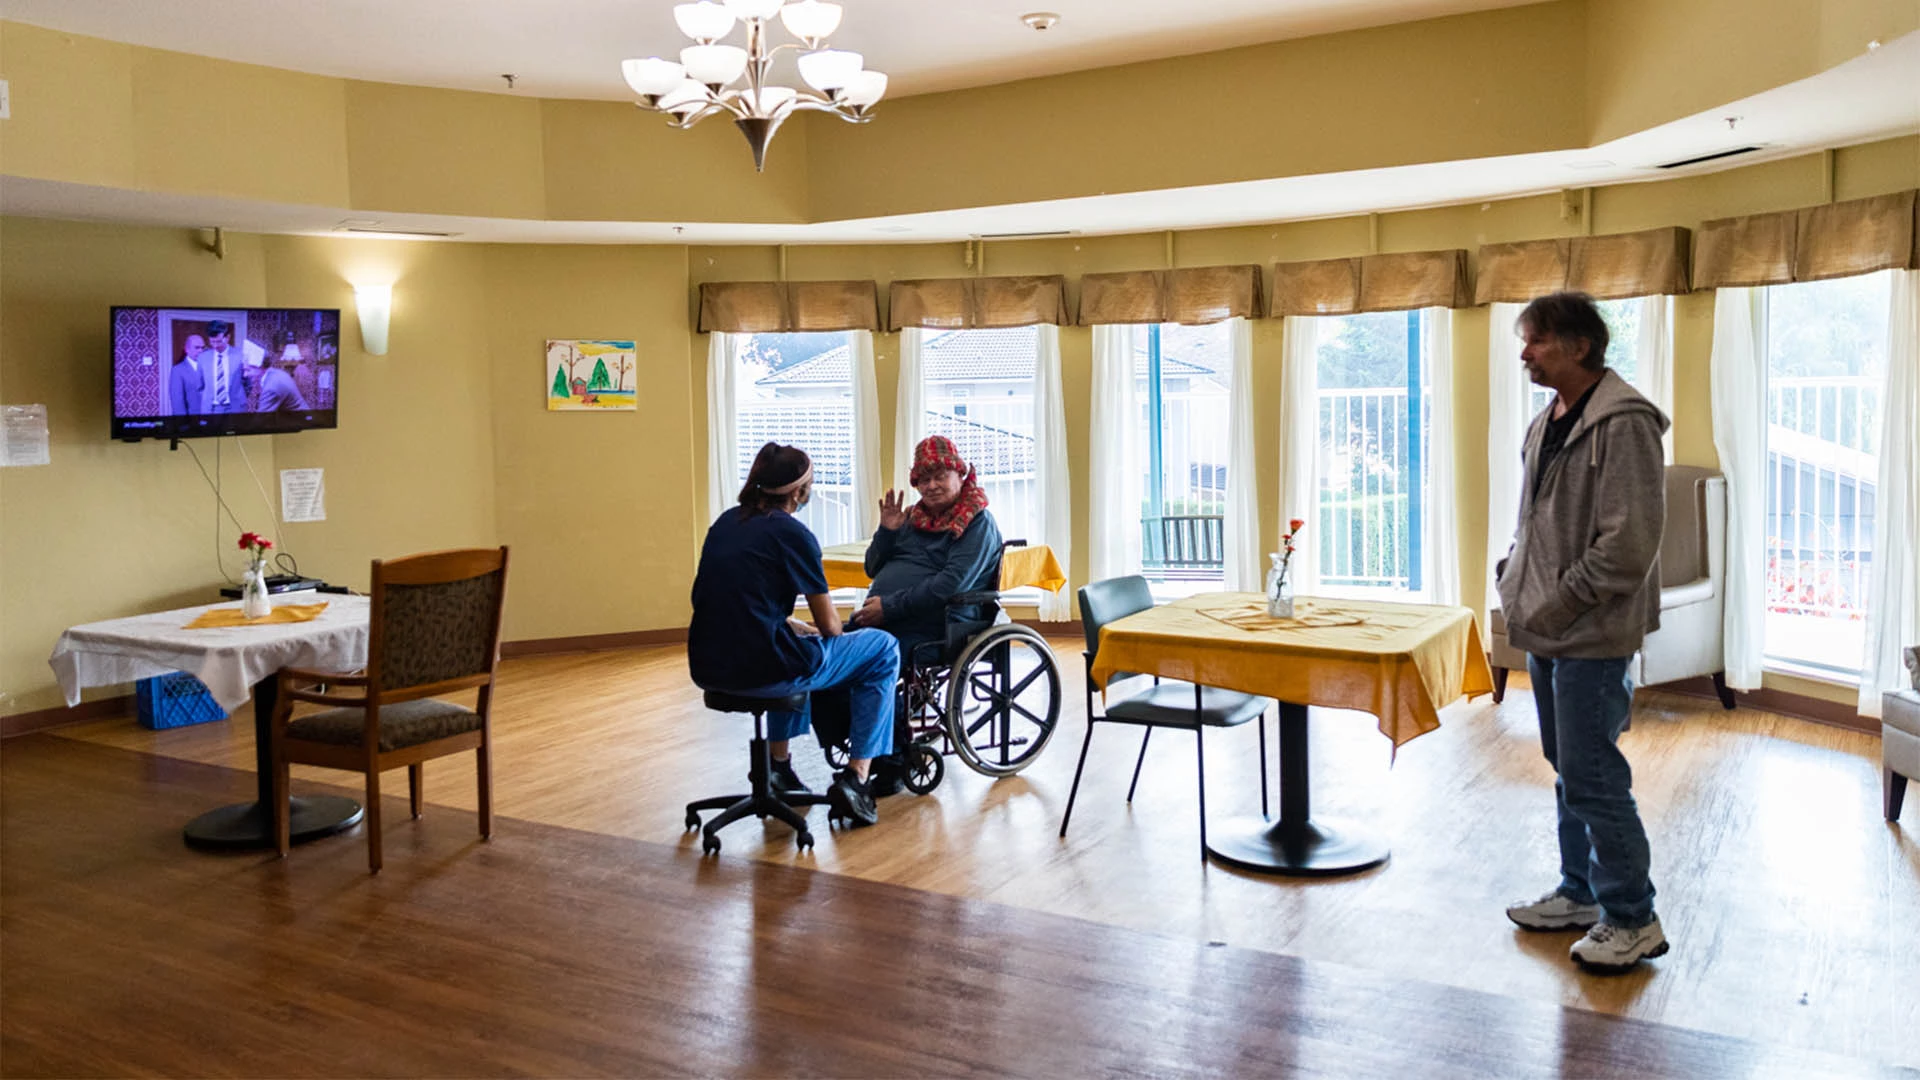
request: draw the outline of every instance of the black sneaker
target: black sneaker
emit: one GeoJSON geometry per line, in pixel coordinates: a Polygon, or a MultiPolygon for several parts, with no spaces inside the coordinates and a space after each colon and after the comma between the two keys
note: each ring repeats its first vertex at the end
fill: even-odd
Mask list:
{"type": "Polygon", "coordinates": [[[827,793],[831,816],[845,820],[850,827],[861,827],[875,824],[878,818],[876,803],[866,784],[849,768],[837,773],[827,793]]]}
{"type": "Polygon", "coordinates": [[[772,760],[769,781],[771,789],[777,794],[812,794],[810,790],[796,772],[790,758],[772,760]]]}
{"type": "Polygon", "coordinates": [[[897,759],[891,756],[884,756],[872,760],[867,785],[869,794],[875,799],[893,796],[904,790],[904,771],[897,759]]]}

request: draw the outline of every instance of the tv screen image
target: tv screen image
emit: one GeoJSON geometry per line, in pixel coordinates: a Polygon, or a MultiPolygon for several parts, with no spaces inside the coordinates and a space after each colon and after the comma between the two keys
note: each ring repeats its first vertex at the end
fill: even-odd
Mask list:
{"type": "Polygon", "coordinates": [[[281,433],[337,426],[339,310],[304,308],[215,308],[115,306],[112,310],[112,438],[128,440],[281,433]]]}

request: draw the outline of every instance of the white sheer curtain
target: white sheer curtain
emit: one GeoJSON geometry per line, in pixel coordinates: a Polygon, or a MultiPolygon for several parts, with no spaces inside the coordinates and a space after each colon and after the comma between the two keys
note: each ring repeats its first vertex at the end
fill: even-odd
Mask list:
{"type": "Polygon", "coordinates": [[[1522,342],[1514,327],[1523,306],[1516,303],[1494,303],[1490,310],[1488,382],[1489,387],[1488,506],[1486,605],[1489,613],[1500,607],[1494,572],[1500,560],[1507,556],[1515,534],[1524,475],[1521,457],[1526,429],[1532,420],[1531,383],[1520,361],[1522,342]]]}
{"type": "Polygon", "coordinates": [[[1431,423],[1428,435],[1426,491],[1425,594],[1430,603],[1453,605],[1461,602],[1458,527],[1455,493],[1454,383],[1450,309],[1433,307],[1423,312],[1422,329],[1427,345],[1428,374],[1431,388],[1431,423]]]}
{"type": "Polygon", "coordinates": [[[1892,279],[1887,380],[1880,417],[1880,442],[1871,573],[1866,605],[1865,649],[1859,688],[1858,712],[1869,717],[1880,717],[1882,692],[1907,686],[1901,651],[1920,642],[1920,498],[1920,271],[1894,270],[1892,279]]]}
{"type": "Polygon", "coordinates": [[[1320,321],[1311,316],[1288,316],[1283,324],[1282,444],[1279,475],[1281,479],[1281,513],[1280,530],[1283,535],[1288,521],[1296,518],[1305,521],[1290,567],[1297,595],[1309,594],[1318,588],[1317,554],[1320,546],[1319,481],[1318,454],[1320,446],[1317,369],[1320,321]]]}
{"type": "MultiPolygon", "coordinates": [[[[1674,407],[1673,364],[1673,301],[1670,296],[1656,295],[1641,298],[1638,338],[1636,344],[1636,389],[1671,419],[1674,407]]],[[[1674,464],[1672,426],[1662,436],[1665,464],[1674,464]]]]}
{"type": "Polygon", "coordinates": [[[850,377],[854,414],[853,496],[855,505],[854,526],[858,539],[870,536],[878,524],[879,501],[886,486],[880,469],[878,395],[872,332],[866,329],[849,332],[850,377]]]}
{"type": "Polygon", "coordinates": [[[910,491],[910,475],[914,449],[926,433],[924,390],[922,375],[922,351],[924,331],[913,326],[901,330],[896,414],[893,480],[890,486],[901,491],[910,491]]]}
{"type": "Polygon", "coordinates": [[[736,443],[735,412],[735,383],[737,336],[715,331],[710,334],[707,378],[708,440],[707,518],[709,523],[736,500],[740,482],[736,443]]]}
{"type": "MultiPolygon", "coordinates": [[[[1067,451],[1058,326],[1043,324],[1036,326],[1037,344],[1033,406],[1034,449],[1037,480],[1039,535],[1033,541],[1050,546],[1063,571],[1071,577],[1071,491],[1067,451]]],[[[1072,617],[1073,603],[1072,593],[1064,587],[1058,592],[1042,592],[1037,610],[1042,621],[1066,621],[1072,617]]]]}
{"type": "Polygon", "coordinates": [[[1139,573],[1142,565],[1140,525],[1142,479],[1137,448],[1139,417],[1130,326],[1099,325],[1092,328],[1091,433],[1088,580],[1095,581],[1139,573]]]}
{"type": "Polygon", "coordinates": [[[1259,592],[1263,586],[1266,561],[1259,550],[1258,512],[1254,431],[1255,415],[1252,362],[1251,323],[1246,318],[1231,318],[1228,327],[1229,355],[1227,498],[1223,526],[1224,590],[1259,592]]]}
{"type": "Polygon", "coordinates": [[[1728,493],[1727,549],[1725,558],[1724,659],[1727,684],[1735,689],[1750,690],[1760,688],[1763,662],[1765,605],[1765,523],[1767,468],[1763,293],[1756,288],[1722,288],[1717,291],[1711,361],[1711,407],[1714,441],[1728,493]]]}

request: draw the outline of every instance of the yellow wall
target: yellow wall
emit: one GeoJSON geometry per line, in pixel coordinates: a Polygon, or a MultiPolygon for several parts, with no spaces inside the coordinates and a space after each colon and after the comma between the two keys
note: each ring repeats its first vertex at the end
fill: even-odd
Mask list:
{"type": "MultiPolygon", "coordinates": [[[[343,307],[341,430],[247,440],[248,455],[271,493],[280,467],[326,467],[329,521],[283,528],[285,543],[315,575],[363,586],[369,558],[435,547],[506,541],[516,549],[506,634],[515,641],[684,626],[693,561],[705,523],[705,337],[691,332],[692,297],[699,282],[774,278],[781,260],[774,247],[517,246],[230,235],[225,261],[206,253],[193,232],[6,218],[0,222],[0,402],[50,406],[54,465],[0,471],[0,685],[7,714],[58,703],[44,660],[60,630],[75,623],[207,599],[220,580],[219,559],[235,571],[231,523],[215,527],[213,498],[187,451],[107,442],[108,307],[115,303],[307,305],[343,307]],[[548,337],[635,338],[639,347],[643,410],[633,414],[546,414],[541,344],[548,337]],[[392,349],[384,358],[361,353],[350,285],[380,279],[395,283],[392,349]]],[[[1663,225],[1818,202],[1828,172],[1818,155],[1708,176],[1597,190],[1593,217],[1600,232],[1663,225]]],[[[1463,599],[1477,607],[1484,594],[1486,362],[1489,317],[1472,309],[1454,316],[1457,485],[1463,599]]],[[[1376,223],[1382,251],[1453,247],[1567,233],[1556,196],[1384,215],[1376,223]]],[[[1365,217],[1181,233],[1173,239],[1177,265],[1259,262],[1363,253],[1372,231],[1365,217]]],[[[1084,272],[1164,266],[1167,236],[1156,234],[986,244],[986,273],[1067,273],[1071,292],[1084,272]]],[[[945,277],[969,273],[961,244],[791,247],[785,260],[792,279],[945,277]]],[[[1677,300],[1675,452],[1682,463],[1714,464],[1707,393],[1713,297],[1705,293],[1677,300]]],[[[1277,539],[1281,322],[1261,320],[1253,335],[1262,543],[1277,539]]],[[[1067,327],[1060,332],[1077,551],[1085,553],[1090,332],[1067,327]]],[[[1841,199],[1920,186],[1920,137],[1839,150],[1832,171],[1841,199]]],[[[259,527],[267,512],[225,439],[221,485],[247,528],[259,527]]],[[[890,466],[898,336],[878,339],[883,455],[890,466]]]]}

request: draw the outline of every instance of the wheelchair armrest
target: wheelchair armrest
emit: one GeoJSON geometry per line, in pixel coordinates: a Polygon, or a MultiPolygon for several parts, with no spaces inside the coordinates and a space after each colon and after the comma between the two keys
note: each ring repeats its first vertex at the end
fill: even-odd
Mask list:
{"type": "Polygon", "coordinates": [[[978,590],[956,594],[947,600],[947,606],[951,608],[993,603],[998,603],[1000,593],[996,590],[978,590]]]}

